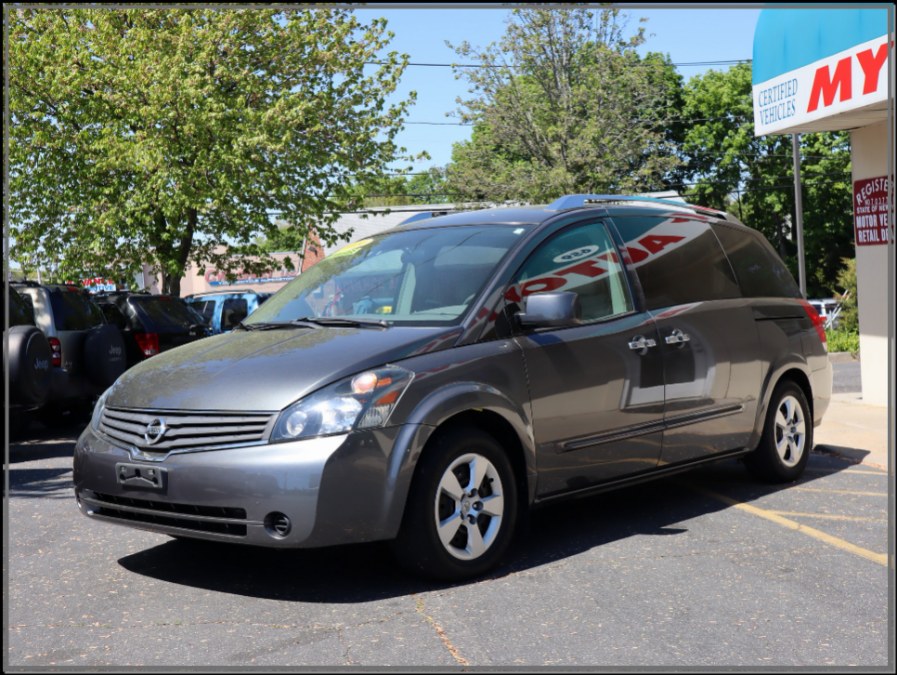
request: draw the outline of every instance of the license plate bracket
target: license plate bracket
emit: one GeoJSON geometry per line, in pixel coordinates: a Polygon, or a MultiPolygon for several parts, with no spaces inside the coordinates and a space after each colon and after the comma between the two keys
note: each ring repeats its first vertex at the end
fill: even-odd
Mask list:
{"type": "Polygon", "coordinates": [[[165,490],[168,479],[167,469],[159,467],[126,463],[117,463],[115,467],[118,484],[123,487],[147,490],[165,490]]]}

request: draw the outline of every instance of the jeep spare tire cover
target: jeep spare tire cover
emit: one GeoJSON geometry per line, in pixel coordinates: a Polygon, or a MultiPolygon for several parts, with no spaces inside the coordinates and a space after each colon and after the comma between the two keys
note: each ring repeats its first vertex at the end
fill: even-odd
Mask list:
{"type": "Polygon", "coordinates": [[[125,345],[119,328],[111,324],[107,324],[90,331],[86,337],[84,345],[84,364],[86,372],[93,383],[104,388],[110,386],[126,369],[125,345]]]}
{"type": "Polygon", "coordinates": [[[33,326],[15,326],[10,328],[8,334],[9,357],[10,395],[11,402],[24,405],[39,405],[45,402],[50,388],[52,361],[51,350],[47,339],[39,329],[33,326]]]}

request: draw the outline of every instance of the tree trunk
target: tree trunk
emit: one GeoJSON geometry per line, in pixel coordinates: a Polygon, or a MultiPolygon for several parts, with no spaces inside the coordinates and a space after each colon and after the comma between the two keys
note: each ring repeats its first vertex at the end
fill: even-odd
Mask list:
{"type": "Polygon", "coordinates": [[[162,289],[162,293],[170,295],[174,297],[180,297],[181,275],[168,275],[163,273],[162,289]]]}

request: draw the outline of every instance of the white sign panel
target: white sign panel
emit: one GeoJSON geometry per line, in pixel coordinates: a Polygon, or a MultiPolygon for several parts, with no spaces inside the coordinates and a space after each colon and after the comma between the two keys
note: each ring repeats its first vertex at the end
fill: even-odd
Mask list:
{"type": "Polygon", "coordinates": [[[887,35],[875,39],[754,86],[753,92],[755,136],[777,133],[813,121],[887,100],[888,92],[888,57],[889,53],[887,35]]]}

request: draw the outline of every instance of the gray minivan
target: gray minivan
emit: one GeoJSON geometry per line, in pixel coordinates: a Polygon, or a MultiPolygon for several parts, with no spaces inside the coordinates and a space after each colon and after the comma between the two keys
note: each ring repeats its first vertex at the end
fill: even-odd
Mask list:
{"type": "Polygon", "coordinates": [[[456,580],[482,574],[499,563],[526,508],[667,475],[719,459],[742,456],[750,471],[770,481],[794,481],[803,470],[832,391],[832,372],[821,322],[766,239],[724,213],[682,203],[636,197],[571,195],[546,207],[490,209],[418,220],[346,246],[290,282],[234,331],[168,351],[127,371],[101,398],[74,452],[74,479],[78,507],[89,517],[171,535],[273,547],[313,547],[391,539],[400,563],[429,577],[456,580]]]}

